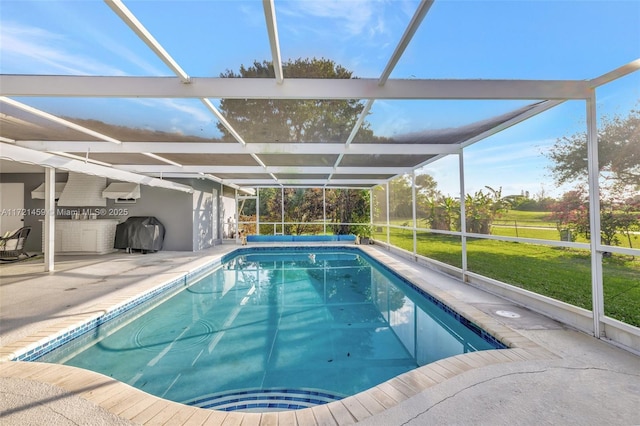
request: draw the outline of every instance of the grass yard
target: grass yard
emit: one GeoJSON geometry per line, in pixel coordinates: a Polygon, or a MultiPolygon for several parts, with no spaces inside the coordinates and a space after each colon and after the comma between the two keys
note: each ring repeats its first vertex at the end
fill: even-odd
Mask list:
{"type": "MultiPolygon", "coordinates": [[[[467,244],[468,250],[468,266],[470,271],[568,303],[591,310],[591,273],[590,256],[588,250],[578,250],[523,243],[518,243],[479,239],[469,239],[467,244]]],[[[603,260],[605,311],[606,315],[632,325],[640,327],[640,259],[617,255],[603,260]]],[[[461,267],[461,246],[460,237],[423,232],[419,232],[417,240],[417,253],[456,267],[461,267]]],[[[391,244],[413,252],[413,238],[411,230],[391,229],[391,244]]],[[[386,229],[382,228],[373,237],[386,242],[386,229]]]]}
{"type": "MultiPolygon", "coordinates": [[[[528,238],[549,240],[560,241],[560,234],[555,228],[551,229],[543,229],[539,228],[518,226],[518,227],[503,225],[494,225],[492,228],[492,234],[495,235],[523,238],[528,238]]],[[[576,242],[587,242],[582,238],[576,238],[576,242]]]]}
{"type": "Polygon", "coordinates": [[[514,227],[514,225],[521,226],[549,227],[555,229],[557,224],[549,219],[551,212],[535,212],[511,210],[500,215],[496,222],[501,224],[504,223],[514,227]]]}
{"type": "MultiPolygon", "coordinates": [[[[494,221],[491,231],[492,235],[506,236],[510,237],[525,238],[560,241],[560,234],[556,227],[555,222],[549,220],[550,212],[535,212],[511,210],[509,212],[502,214],[500,218],[494,221]]],[[[627,237],[622,234],[618,235],[619,242],[618,246],[630,248],[631,247],[636,248],[640,247],[640,235],[637,234],[633,236],[630,244],[627,237]]],[[[412,226],[413,221],[410,219],[396,219],[389,222],[393,225],[402,226],[412,226]]],[[[582,234],[576,234],[574,242],[588,243],[587,238],[582,234]]],[[[418,219],[418,227],[425,227],[425,221],[418,219]]]]}
{"type": "MultiPolygon", "coordinates": [[[[494,235],[551,240],[560,241],[560,234],[556,227],[555,222],[549,220],[550,212],[539,212],[517,211],[513,210],[504,214],[498,219],[494,221],[491,233],[494,235]]],[[[618,236],[619,241],[618,246],[623,247],[640,247],[640,235],[633,235],[630,243],[626,235],[619,233],[618,236]]],[[[588,243],[588,239],[582,234],[575,234],[575,242],[579,242],[588,243]]]]}

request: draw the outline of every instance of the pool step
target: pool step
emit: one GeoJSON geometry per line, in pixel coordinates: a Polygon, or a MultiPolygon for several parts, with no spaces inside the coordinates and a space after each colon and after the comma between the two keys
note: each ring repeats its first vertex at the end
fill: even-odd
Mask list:
{"type": "Polygon", "coordinates": [[[221,393],[208,395],[184,402],[185,404],[203,408],[230,411],[241,411],[245,412],[258,411],[277,411],[302,409],[324,404],[342,399],[344,396],[330,393],[325,391],[298,389],[251,389],[249,390],[237,391],[226,393],[221,393]]]}

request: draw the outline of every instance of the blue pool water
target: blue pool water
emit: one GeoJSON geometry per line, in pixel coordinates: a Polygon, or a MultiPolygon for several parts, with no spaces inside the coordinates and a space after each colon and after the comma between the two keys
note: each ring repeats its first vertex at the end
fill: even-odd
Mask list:
{"type": "Polygon", "coordinates": [[[255,408],[292,409],[323,403],[362,391],[419,366],[460,353],[502,347],[476,329],[465,326],[451,314],[360,251],[316,248],[309,252],[298,250],[267,250],[263,248],[243,251],[143,315],[96,332],[96,341],[76,352],[58,351],[49,356],[49,360],[100,372],[152,394],[175,401],[216,409],[248,409],[255,408]]]}

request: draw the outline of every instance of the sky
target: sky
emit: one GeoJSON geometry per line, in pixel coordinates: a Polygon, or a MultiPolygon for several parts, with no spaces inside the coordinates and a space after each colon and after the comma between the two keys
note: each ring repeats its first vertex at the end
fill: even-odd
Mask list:
{"type": "MultiPolygon", "coordinates": [[[[608,1],[547,0],[457,1],[436,0],[390,78],[557,79],[591,79],[640,58],[640,0],[608,1]]],[[[157,76],[172,75],[170,70],[135,36],[104,2],[97,0],[52,1],[0,0],[0,73],[157,76]]],[[[418,1],[326,0],[274,1],[283,60],[311,57],[330,58],[363,79],[379,77],[418,5],[418,1]]],[[[214,76],[271,57],[261,1],[192,1],[124,0],[127,6],[190,76],[214,76]]],[[[468,193],[490,186],[503,188],[503,193],[557,192],[547,172],[548,162],[543,154],[558,138],[585,131],[585,102],[570,101],[466,149],[464,159],[468,193]]],[[[30,99],[17,99],[52,113],[75,117],[100,119],[110,123],[211,137],[219,136],[215,119],[198,100],[106,99],[30,99]]],[[[376,135],[387,136],[469,124],[537,101],[413,101],[387,100],[375,102],[367,119],[376,135]]],[[[640,101],[640,72],[597,90],[599,115],[627,114],[640,101]]],[[[425,168],[437,179],[443,192],[452,194],[457,191],[457,158],[450,158],[425,168]]]]}

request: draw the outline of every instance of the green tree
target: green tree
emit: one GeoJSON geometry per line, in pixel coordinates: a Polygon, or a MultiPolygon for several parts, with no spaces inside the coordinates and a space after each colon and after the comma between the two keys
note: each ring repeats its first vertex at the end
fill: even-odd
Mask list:
{"type": "Polygon", "coordinates": [[[280,224],[282,221],[282,213],[281,202],[282,204],[281,188],[270,187],[266,188],[259,188],[260,214],[260,233],[264,235],[272,235],[276,232],[282,232],[280,224]]]}
{"type": "Polygon", "coordinates": [[[503,213],[509,210],[509,202],[502,197],[502,188],[496,190],[486,185],[486,188],[489,192],[485,193],[481,190],[472,195],[468,193],[465,198],[466,224],[467,232],[485,234],[490,234],[493,221],[503,213]]]}
{"type": "Polygon", "coordinates": [[[448,196],[441,196],[439,204],[444,220],[446,230],[451,230],[456,231],[460,230],[460,202],[452,197],[448,196]]]}
{"type": "Polygon", "coordinates": [[[620,237],[626,237],[629,247],[633,247],[633,240],[637,238],[636,231],[640,229],[640,202],[632,197],[624,200],[623,195],[613,193],[601,200],[601,211],[600,215],[601,239],[602,243],[608,245],[620,245],[621,241],[620,237]]]}
{"type": "MultiPolygon", "coordinates": [[[[284,221],[287,225],[285,230],[287,234],[293,234],[297,235],[306,234],[316,234],[322,230],[322,226],[317,223],[323,218],[323,201],[322,190],[319,188],[286,188],[282,190],[279,188],[260,188],[260,220],[266,222],[282,223],[282,203],[284,202],[284,221]],[[282,196],[284,192],[284,200],[282,196]]],[[[266,234],[272,234],[274,229],[273,225],[261,224],[261,233],[266,234]]],[[[276,224],[276,230],[280,228],[276,224]]]]}
{"type": "Polygon", "coordinates": [[[420,174],[415,177],[415,182],[417,193],[426,197],[432,197],[436,196],[440,194],[437,188],[437,183],[430,174],[420,174]]]}
{"type": "Polygon", "coordinates": [[[449,196],[439,195],[435,197],[431,197],[426,200],[426,210],[424,218],[427,227],[431,229],[454,231],[458,231],[460,228],[460,204],[458,200],[449,196]]]}
{"type": "Polygon", "coordinates": [[[437,183],[430,174],[419,174],[415,176],[417,213],[418,217],[423,217],[431,211],[429,203],[432,198],[440,198],[441,194],[437,189],[437,183]]]}
{"type": "Polygon", "coordinates": [[[323,218],[323,197],[321,188],[285,188],[284,191],[285,198],[284,203],[285,222],[290,222],[287,233],[298,235],[313,233],[314,235],[323,229],[317,222],[323,218]]]}
{"type": "Polygon", "coordinates": [[[396,219],[411,219],[413,216],[412,205],[413,195],[412,197],[411,176],[406,174],[400,177],[398,177],[389,181],[389,207],[391,216],[396,219]]]}
{"type": "MultiPolygon", "coordinates": [[[[600,189],[602,194],[600,215],[601,239],[604,244],[611,245],[620,244],[619,233],[625,235],[630,245],[634,230],[639,226],[637,211],[630,210],[625,199],[630,194],[636,193],[640,187],[640,110],[631,110],[626,117],[604,117],[598,127],[598,151],[599,169],[602,185],[600,189]]],[[[582,189],[587,179],[587,135],[583,132],[559,139],[547,156],[554,162],[550,169],[558,185],[576,182],[582,189]]],[[[566,196],[554,206],[554,218],[565,229],[572,229],[589,236],[588,200],[584,200],[582,206],[572,207],[566,196]]],[[[565,194],[569,195],[585,190],[579,189],[565,194]]]]}
{"type": "MultiPolygon", "coordinates": [[[[349,136],[365,106],[360,100],[285,100],[263,99],[222,99],[219,108],[227,120],[247,142],[279,141],[284,142],[344,142],[349,136]]],[[[285,78],[314,78],[347,79],[354,78],[352,72],[328,59],[300,59],[283,63],[283,73],[285,78]]],[[[226,78],[275,78],[275,72],[272,63],[268,61],[259,62],[255,61],[250,67],[242,65],[237,73],[230,69],[220,75],[226,78]]],[[[376,140],[368,122],[364,121],[354,141],[372,141],[376,140]]],[[[235,140],[227,129],[219,122],[218,128],[223,134],[223,140],[235,140]]]]}
{"type": "MultiPolygon", "coordinates": [[[[640,187],[640,110],[632,110],[627,117],[604,117],[598,129],[598,146],[599,168],[602,177],[616,185],[640,187]]],[[[587,134],[583,132],[558,139],[547,155],[552,160],[553,164],[550,168],[556,182],[560,185],[574,181],[585,182],[587,178],[587,134]]]]}
{"type": "Polygon", "coordinates": [[[584,190],[579,189],[565,192],[557,202],[553,204],[550,219],[556,222],[556,226],[562,239],[569,237],[573,242],[576,233],[581,233],[585,235],[585,238],[589,238],[589,213],[587,196],[584,190]]]}
{"type": "Polygon", "coordinates": [[[618,231],[622,233],[626,238],[630,248],[633,248],[633,240],[637,240],[640,229],[640,205],[634,207],[630,202],[622,207],[618,219],[618,231]]]}
{"type": "Polygon", "coordinates": [[[343,235],[352,234],[358,234],[362,235],[364,228],[359,225],[349,225],[360,223],[365,224],[369,224],[370,220],[369,212],[370,208],[370,192],[367,190],[343,189],[330,189],[326,191],[327,197],[327,219],[335,223],[333,227],[333,233],[343,235]]]}
{"type": "MultiPolygon", "coordinates": [[[[219,108],[226,119],[246,142],[343,142],[347,140],[364,108],[364,104],[359,100],[285,100],[263,99],[222,99],[219,108]]],[[[286,227],[285,234],[317,233],[321,227],[315,222],[323,217],[322,189],[285,188],[283,201],[281,189],[271,190],[261,190],[261,219],[266,221],[295,223],[286,227]],[[282,218],[281,208],[284,201],[286,215],[282,218]]],[[[348,234],[350,230],[348,223],[369,223],[369,191],[351,190],[326,190],[327,220],[345,225],[336,225],[334,232],[348,234]]],[[[328,59],[300,59],[283,62],[283,73],[285,78],[317,78],[346,79],[355,78],[352,72],[328,59]]],[[[224,78],[275,78],[273,63],[266,61],[255,61],[249,66],[241,65],[238,72],[228,70],[220,75],[224,78]]],[[[361,125],[354,141],[374,142],[380,139],[374,136],[369,123],[364,121],[361,125]]],[[[223,134],[222,140],[234,141],[234,137],[220,122],[217,127],[223,134]]],[[[273,231],[273,227],[266,226],[265,231],[273,231]]]]}

